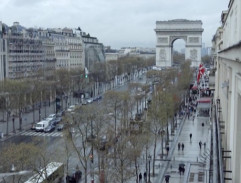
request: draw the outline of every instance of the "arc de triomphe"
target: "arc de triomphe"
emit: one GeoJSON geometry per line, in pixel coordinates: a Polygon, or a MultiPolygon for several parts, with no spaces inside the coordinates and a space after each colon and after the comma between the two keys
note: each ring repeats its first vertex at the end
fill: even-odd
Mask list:
{"type": "Polygon", "coordinates": [[[155,28],[157,44],[156,45],[156,66],[163,67],[171,67],[173,58],[172,60],[173,45],[174,41],[178,39],[182,39],[184,40],[186,45],[185,54],[185,60],[191,60],[191,66],[194,67],[198,67],[201,62],[202,35],[203,30],[202,25],[202,21],[200,20],[194,20],[196,21],[181,19],[177,19],[175,20],[161,21],[157,21],[156,24],[156,30],[155,28]]]}

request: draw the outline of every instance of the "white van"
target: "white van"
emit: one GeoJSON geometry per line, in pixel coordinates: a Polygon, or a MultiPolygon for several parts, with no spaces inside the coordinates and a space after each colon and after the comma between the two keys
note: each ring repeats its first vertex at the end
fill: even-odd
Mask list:
{"type": "Polygon", "coordinates": [[[36,124],[35,131],[37,132],[44,131],[45,128],[50,125],[50,121],[48,120],[43,120],[41,121],[36,124]]]}

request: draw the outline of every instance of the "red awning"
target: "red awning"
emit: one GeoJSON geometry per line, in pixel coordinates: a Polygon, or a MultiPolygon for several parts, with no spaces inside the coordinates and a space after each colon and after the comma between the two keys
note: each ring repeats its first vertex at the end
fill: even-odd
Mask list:
{"type": "Polygon", "coordinates": [[[204,97],[199,99],[196,101],[199,103],[211,103],[211,98],[209,97],[204,97]]]}

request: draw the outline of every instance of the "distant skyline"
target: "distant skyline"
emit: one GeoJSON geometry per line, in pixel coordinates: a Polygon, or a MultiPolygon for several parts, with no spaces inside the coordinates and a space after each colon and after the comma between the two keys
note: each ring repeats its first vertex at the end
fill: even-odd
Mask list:
{"type": "MultiPolygon", "coordinates": [[[[85,32],[90,34],[92,36],[97,37],[100,42],[107,46],[118,49],[122,47],[150,47],[154,48],[156,45],[155,29],[156,25],[156,21],[177,19],[202,20],[204,29],[202,42],[204,42],[206,46],[211,46],[211,40],[217,29],[221,25],[220,20],[222,11],[228,9],[229,0],[205,0],[201,1],[197,0],[174,0],[170,1],[162,0],[90,0],[3,0],[0,5],[0,21],[10,26],[15,22],[19,22],[23,27],[62,28],[67,27],[72,29],[79,27],[85,32]]],[[[174,45],[179,45],[181,41],[177,40],[174,45]]]]}

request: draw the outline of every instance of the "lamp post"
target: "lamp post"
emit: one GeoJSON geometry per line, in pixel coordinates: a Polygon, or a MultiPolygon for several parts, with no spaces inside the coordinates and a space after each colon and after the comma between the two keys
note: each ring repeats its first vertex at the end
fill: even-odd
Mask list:
{"type": "Polygon", "coordinates": [[[39,106],[39,121],[41,121],[41,106],[39,106]]]}
{"type": "Polygon", "coordinates": [[[148,156],[149,166],[148,179],[148,183],[151,183],[150,178],[150,167],[151,155],[149,154],[148,156]]]}
{"type": "Polygon", "coordinates": [[[14,115],[12,119],[13,127],[13,133],[16,133],[15,128],[15,118],[14,115]]]}

